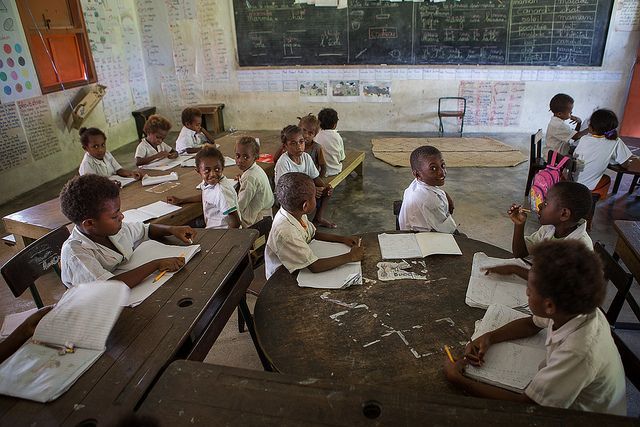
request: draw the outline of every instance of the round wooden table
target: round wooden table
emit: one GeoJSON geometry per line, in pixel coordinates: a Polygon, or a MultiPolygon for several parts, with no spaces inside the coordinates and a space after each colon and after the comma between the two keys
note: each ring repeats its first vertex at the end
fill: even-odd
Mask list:
{"type": "Polygon", "coordinates": [[[450,392],[456,390],[446,382],[441,370],[444,355],[442,349],[446,343],[459,355],[474,330],[474,322],[482,318],[484,310],[469,307],[464,303],[474,254],[481,251],[492,257],[511,258],[511,253],[487,243],[463,237],[455,237],[463,255],[433,255],[420,260],[405,260],[411,264],[411,272],[426,275],[426,279],[414,280],[378,281],[376,264],[382,260],[376,232],[362,236],[366,254],[362,266],[364,278],[376,280],[342,290],[298,288],[295,276],[282,267],[269,279],[256,303],[255,312],[256,331],[261,346],[275,370],[284,373],[315,378],[329,378],[346,382],[393,386],[415,391],[450,392]]]}

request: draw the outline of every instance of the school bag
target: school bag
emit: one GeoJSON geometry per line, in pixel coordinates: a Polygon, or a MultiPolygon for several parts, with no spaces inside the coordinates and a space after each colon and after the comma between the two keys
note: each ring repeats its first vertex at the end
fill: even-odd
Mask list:
{"type": "Polygon", "coordinates": [[[537,172],[533,179],[530,194],[530,205],[532,210],[538,211],[538,207],[544,200],[549,189],[558,182],[563,179],[562,172],[563,168],[570,158],[569,156],[565,156],[557,163],[557,152],[553,150],[551,160],[544,169],[537,172]]]}

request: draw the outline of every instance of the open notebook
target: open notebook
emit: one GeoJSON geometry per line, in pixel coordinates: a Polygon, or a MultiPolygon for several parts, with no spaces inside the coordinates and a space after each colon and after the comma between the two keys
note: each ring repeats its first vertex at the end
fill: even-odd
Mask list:
{"type": "Polygon", "coordinates": [[[143,175],[145,176],[141,179],[142,186],[154,185],[158,184],[171,181],[178,181],[179,179],[177,172],[172,172],[166,175],[156,176],[143,175]]]}
{"type": "Polygon", "coordinates": [[[504,259],[489,257],[482,252],[474,253],[471,275],[465,299],[466,304],[472,307],[485,308],[492,304],[501,304],[513,308],[517,308],[528,309],[528,299],[526,295],[526,280],[518,276],[514,275],[509,276],[493,274],[486,275],[484,269],[491,267],[502,265],[517,265],[527,268],[526,263],[519,259],[504,259]]]}
{"type": "Polygon", "coordinates": [[[436,254],[442,254],[461,255],[462,253],[454,238],[451,234],[431,232],[415,233],[379,234],[378,238],[382,256],[383,259],[422,258],[436,254]]]}
{"type": "MultiPolygon", "coordinates": [[[[179,246],[175,245],[168,245],[152,240],[147,240],[140,244],[134,251],[128,262],[119,265],[114,274],[114,276],[133,269],[153,260],[163,258],[184,256],[186,263],[190,261],[196,253],[200,251],[200,245],[179,246]]],[[[131,289],[129,299],[126,305],[134,307],[140,304],[175,274],[175,272],[167,272],[158,280],[154,284],[154,280],[159,273],[156,271],[135,287],[131,289]]]]}
{"type": "MultiPolygon", "coordinates": [[[[537,373],[541,362],[545,359],[546,355],[545,341],[546,337],[546,329],[531,337],[491,345],[484,358],[485,362],[482,367],[466,366],[465,375],[476,380],[490,384],[516,392],[522,393],[537,373]]],[[[477,326],[472,338],[475,339],[485,333],[496,329],[514,320],[529,316],[505,306],[497,304],[489,306],[482,320],[477,326]]]]}
{"type": "MultiPolygon", "coordinates": [[[[305,287],[327,289],[341,289],[356,284],[362,284],[362,273],[361,262],[351,262],[327,271],[319,273],[313,273],[307,268],[301,269],[297,277],[299,287],[305,287]]],[[[308,244],[318,258],[326,258],[341,255],[350,252],[350,247],[344,244],[314,240],[308,244]]]]}
{"type": "Polygon", "coordinates": [[[117,175],[113,175],[108,178],[111,180],[119,183],[121,187],[124,187],[136,181],[136,179],[135,178],[127,177],[122,177],[117,175]]]}
{"type": "Polygon", "coordinates": [[[159,201],[134,209],[127,210],[123,212],[124,217],[123,222],[144,222],[150,219],[158,218],[181,209],[183,207],[170,204],[163,201],[159,201]]]}
{"type": "Polygon", "coordinates": [[[76,286],[68,290],[52,310],[39,321],[32,339],[28,341],[8,359],[0,365],[0,393],[41,402],[47,402],[55,399],[65,392],[104,352],[107,338],[129,296],[129,289],[124,283],[117,281],[101,281],[76,286]],[[73,344],[75,351],[71,353],[60,354],[58,349],[49,346],[65,347],[73,344]]]}
{"type": "MultiPolygon", "coordinates": [[[[196,167],[195,158],[191,158],[181,162],[181,166],[184,167],[196,167]]],[[[227,167],[236,165],[236,161],[232,158],[227,156],[224,156],[225,162],[224,167],[227,167]]]]}
{"type": "Polygon", "coordinates": [[[165,171],[177,166],[184,162],[185,162],[195,156],[193,155],[181,155],[174,159],[166,158],[157,160],[153,162],[146,165],[141,166],[140,169],[152,170],[156,170],[165,171]]]}

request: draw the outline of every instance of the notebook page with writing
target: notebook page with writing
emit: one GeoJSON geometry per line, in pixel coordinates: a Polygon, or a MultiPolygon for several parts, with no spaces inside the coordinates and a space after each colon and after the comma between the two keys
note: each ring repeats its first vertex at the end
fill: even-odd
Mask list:
{"type": "Polygon", "coordinates": [[[485,253],[480,252],[474,254],[471,277],[470,278],[465,300],[466,304],[472,307],[485,308],[492,304],[501,304],[512,308],[519,307],[527,307],[528,301],[526,294],[526,281],[515,275],[508,276],[493,274],[486,275],[483,269],[490,266],[513,264],[520,265],[525,264],[521,260],[511,259],[502,259],[487,257],[485,253]]]}
{"type": "MultiPolygon", "coordinates": [[[[488,307],[483,318],[476,326],[472,339],[475,339],[484,334],[497,329],[517,319],[530,317],[531,316],[503,305],[493,304],[488,307]]],[[[545,347],[547,329],[542,329],[539,333],[530,337],[510,341],[514,343],[527,346],[541,348],[545,347]]]]}
{"type": "Polygon", "coordinates": [[[422,257],[424,257],[436,254],[457,255],[463,255],[453,235],[447,233],[427,232],[415,233],[415,237],[419,246],[422,257]]]}
{"type": "MultiPolygon", "coordinates": [[[[347,284],[362,284],[362,271],[360,262],[351,262],[330,270],[318,273],[313,273],[307,268],[301,270],[298,274],[297,278],[298,286],[325,289],[340,289],[347,284]]],[[[350,252],[350,247],[342,243],[328,242],[313,240],[309,245],[315,255],[319,258],[325,258],[342,255],[350,252]]]]}
{"type": "Polygon", "coordinates": [[[119,182],[121,187],[124,187],[136,181],[136,179],[135,178],[123,177],[117,175],[113,175],[109,177],[109,179],[115,182],[119,182]]]}
{"type": "Polygon", "coordinates": [[[405,233],[391,234],[383,233],[378,235],[379,244],[382,256],[382,259],[423,258],[422,253],[417,241],[414,233],[405,233]]]}
{"type": "Polygon", "coordinates": [[[152,219],[153,218],[157,218],[163,216],[181,209],[183,207],[179,206],[173,205],[163,201],[159,201],[137,208],[137,210],[141,211],[149,215],[153,215],[152,219]]]}
{"type": "Polygon", "coordinates": [[[144,222],[150,219],[156,218],[156,216],[142,211],[137,209],[132,209],[122,212],[124,217],[122,222],[144,222]]]}
{"type": "Polygon", "coordinates": [[[65,345],[65,343],[71,343],[80,348],[103,351],[107,338],[122,309],[126,304],[130,295],[129,287],[122,282],[113,280],[94,282],[75,286],[67,290],[55,307],[41,319],[36,328],[32,340],[59,345],[65,345]]]}

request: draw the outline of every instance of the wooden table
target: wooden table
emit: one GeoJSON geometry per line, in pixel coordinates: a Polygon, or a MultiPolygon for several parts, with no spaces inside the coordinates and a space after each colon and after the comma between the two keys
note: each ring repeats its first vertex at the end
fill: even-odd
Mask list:
{"type": "Polygon", "coordinates": [[[618,255],[633,275],[636,280],[640,282],[640,222],[636,221],[630,221],[616,220],[613,227],[618,235],[614,252],[618,255]]]}
{"type": "Polygon", "coordinates": [[[399,388],[395,389],[370,385],[350,385],[337,381],[319,380],[303,376],[293,376],[183,361],[177,361],[172,363],[153,388],[137,413],[152,417],[167,426],[202,426],[225,425],[278,426],[334,426],[407,425],[473,426],[556,425],[605,425],[609,426],[636,425],[637,421],[630,418],[508,402],[438,394],[434,392],[421,393],[399,388]]]}
{"type": "MultiPolygon", "coordinates": [[[[427,280],[404,280],[370,283],[334,291],[319,289],[299,288],[294,277],[282,267],[271,277],[262,290],[254,311],[258,340],[274,369],[282,373],[356,383],[401,387],[412,391],[451,392],[456,390],[445,379],[442,373],[443,347],[446,343],[460,354],[474,330],[474,322],[484,316],[484,310],[469,307],[464,302],[474,253],[481,251],[492,257],[511,258],[511,253],[486,243],[462,237],[456,237],[463,256],[430,256],[425,259],[427,280]]],[[[376,232],[363,235],[365,258],[362,265],[364,277],[377,280],[377,264],[381,258],[376,232]]],[[[419,274],[425,267],[413,265],[412,271],[419,274]]]]}
{"type": "Polygon", "coordinates": [[[182,358],[202,361],[236,307],[244,301],[245,293],[254,275],[248,252],[258,233],[253,230],[199,230],[197,240],[202,250],[180,271],[138,307],[124,309],[109,337],[105,354],[64,394],[55,401],[44,404],[8,397],[0,396],[0,425],[76,425],[91,418],[102,425],[110,425],[122,415],[131,412],[171,361],[182,358]]]}
{"type": "Polygon", "coordinates": [[[609,164],[608,169],[616,172],[616,175],[612,191],[612,194],[616,194],[619,188],[622,178],[624,174],[630,174],[634,175],[632,183],[629,188],[628,193],[632,193],[636,186],[640,177],[640,159],[636,156],[632,156],[629,164],[627,168],[623,168],[620,164],[609,164]]]}

